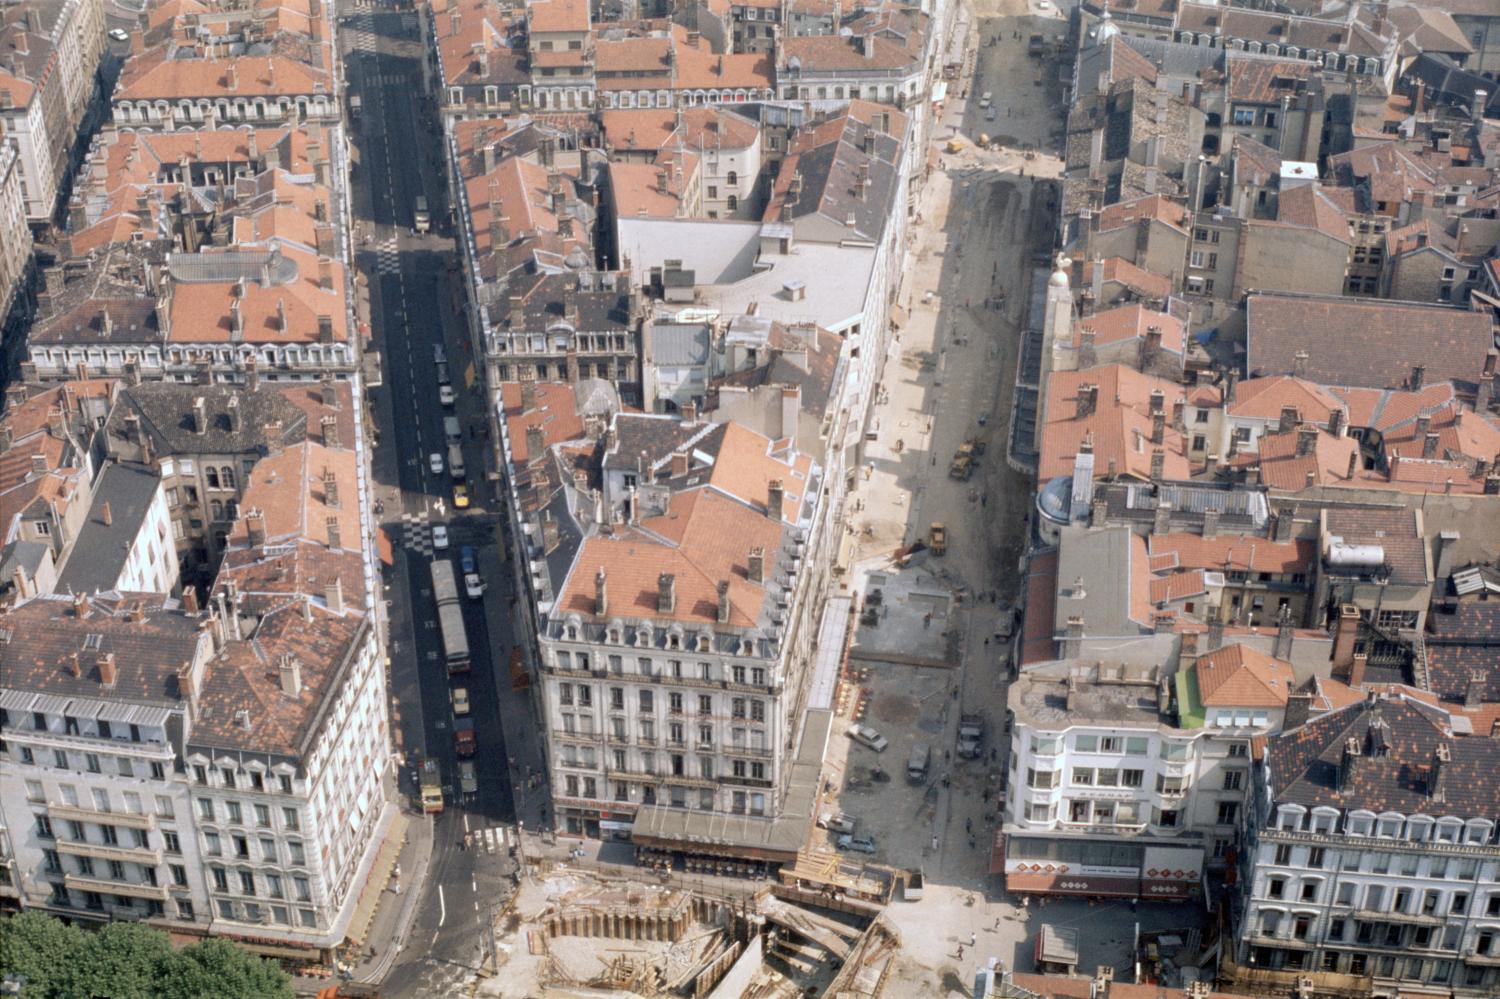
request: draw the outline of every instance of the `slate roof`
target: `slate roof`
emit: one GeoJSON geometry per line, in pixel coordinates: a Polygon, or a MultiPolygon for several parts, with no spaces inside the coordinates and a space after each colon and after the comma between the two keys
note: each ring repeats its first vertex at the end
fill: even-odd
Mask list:
{"type": "Polygon", "coordinates": [[[159,486],[160,476],[156,470],[133,464],[110,462],[104,469],[95,487],[92,506],[57,580],[56,587],[62,592],[87,593],[112,589],[117,583],[127,555],[142,527],[146,514],[159,486]]]}
{"type": "Polygon", "coordinates": [[[208,632],[199,629],[200,618],[182,613],[176,602],[160,594],[111,593],[80,596],[85,616],[79,616],[70,595],[58,593],[34,598],[0,615],[0,681],[5,688],[66,696],[101,697],[123,702],[176,703],[182,698],[177,683],[177,668],[198,658],[200,643],[210,642],[208,632]],[[107,692],[101,686],[96,659],[103,654],[114,654],[118,680],[107,692]],[[75,653],[80,657],[80,676],[74,677],[69,669],[75,653]]]}
{"type": "Polygon", "coordinates": [[[1490,818],[1500,811],[1500,783],[1493,778],[1500,766],[1500,742],[1487,738],[1453,738],[1446,722],[1446,714],[1404,697],[1364,702],[1325,714],[1294,730],[1267,738],[1266,755],[1267,777],[1276,802],[1340,808],[1490,818]],[[1443,801],[1435,801],[1428,784],[1437,745],[1447,744],[1452,760],[1447,764],[1443,801]],[[1360,753],[1351,759],[1348,778],[1341,787],[1339,773],[1347,741],[1353,739],[1360,753]]]}
{"type": "MultiPolygon", "coordinates": [[[[268,426],[279,422],[282,426],[281,446],[291,446],[306,437],[306,415],[278,391],[265,388],[254,393],[234,385],[196,385],[154,380],[122,389],[105,427],[111,454],[137,460],[141,450],[128,429],[127,418],[131,413],[139,417],[142,432],[149,434],[155,455],[194,454],[263,454],[268,426]],[[203,397],[208,424],[201,435],[193,430],[194,400],[203,397]],[[241,416],[239,430],[231,429],[229,400],[235,399],[241,416]]],[[[345,439],[352,445],[352,434],[345,439]]]]}
{"type": "Polygon", "coordinates": [[[708,325],[701,323],[677,323],[658,321],[650,326],[650,361],[663,366],[700,366],[708,363],[710,340],[708,325]]]}
{"type": "Polygon", "coordinates": [[[1500,702],[1500,601],[1470,601],[1460,602],[1452,611],[1441,611],[1430,614],[1428,620],[1431,632],[1426,638],[1430,689],[1445,701],[1461,701],[1465,698],[1471,674],[1485,673],[1481,697],[1484,702],[1500,702]]]}
{"type": "Polygon", "coordinates": [[[1306,378],[1319,383],[1376,388],[1406,386],[1415,367],[1424,365],[1426,381],[1452,380],[1473,391],[1487,351],[1495,344],[1491,318],[1485,314],[1460,308],[1383,300],[1364,300],[1342,297],[1253,294],[1246,300],[1247,366],[1251,375],[1291,373],[1298,351],[1307,351],[1306,378]]]}

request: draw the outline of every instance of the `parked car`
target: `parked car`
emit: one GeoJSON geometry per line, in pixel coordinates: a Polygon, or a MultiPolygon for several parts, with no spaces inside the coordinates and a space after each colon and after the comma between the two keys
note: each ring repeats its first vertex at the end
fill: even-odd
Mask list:
{"type": "Polygon", "coordinates": [[[836,844],[839,849],[869,854],[873,854],[877,851],[873,838],[866,836],[857,837],[850,834],[844,834],[837,837],[836,844]]]}
{"type": "Polygon", "coordinates": [[[472,599],[480,599],[486,587],[478,573],[466,573],[464,577],[465,588],[467,596],[472,599]]]}
{"type": "Polygon", "coordinates": [[[889,740],[871,727],[861,724],[855,724],[850,726],[846,733],[849,738],[877,752],[882,752],[889,746],[889,740]]]}
{"type": "Polygon", "coordinates": [[[447,407],[451,407],[455,405],[456,399],[456,394],[451,385],[444,384],[439,386],[439,399],[442,406],[447,407]]]}
{"type": "Polygon", "coordinates": [[[857,820],[853,817],[841,812],[825,811],[818,816],[817,825],[822,828],[841,834],[853,834],[856,828],[857,820]]]}
{"type": "Polygon", "coordinates": [[[108,33],[109,38],[115,41],[120,42],[127,41],[129,36],[125,31],[119,28],[113,28],[108,33]]]}
{"type": "Polygon", "coordinates": [[[453,713],[457,716],[467,715],[470,711],[470,703],[467,688],[463,687],[457,687],[452,689],[451,694],[453,713]]]}
{"type": "Polygon", "coordinates": [[[444,470],[444,463],[442,455],[438,452],[434,452],[429,455],[429,465],[431,472],[435,475],[441,475],[444,470]]]}
{"type": "Polygon", "coordinates": [[[435,343],[433,347],[434,363],[441,364],[446,363],[447,359],[444,347],[441,343],[435,343]]]}
{"type": "Polygon", "coordinates": [[[477,550],[472,546],[462,546],[460,554],[461,568],[463,573],[467,574],[477,572],[477,550]]]}
{"type": "Polygon", "coordinates": [[[432,526],[432,544],[434,549],[445,550],[449,547],[449,537],[446,525],[438,524],[432,526]]]}

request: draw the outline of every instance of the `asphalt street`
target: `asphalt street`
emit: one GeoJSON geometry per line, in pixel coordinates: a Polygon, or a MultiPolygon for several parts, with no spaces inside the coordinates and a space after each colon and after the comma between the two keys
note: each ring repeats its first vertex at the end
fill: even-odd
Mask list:
{"type": "Polygon", "coordinates": [[[379,355],[384,384],[371,390],[377,442],[373,461],[380,520],[391,542],[394,563],[385,572],[394,732],[404,760],[401,791],[414,801],[417,771],[423,759],[438,759],[445,777],[446,807],[435,821],[433,855],[414,918],[383,991],[395,996],[443,994],[472,974],[480,959],[481,928],[511,886],[514,811],[498,707],[497,669],[505,667],[513,641],[509,629],[509,575],[499,562],[492,485],[485,481],[483,374],[474,368],[461,318],[452,309],[458,261],[449,221],[435,111],[423,88],[416,14],[341,2],[341,38],[350,93],[362,96],[362,114],[352,122],[354,241],[360,271],[368,281],[373,347],[379,355]],[[488,590],[481,600],[464,599],[464,617],[473,666],[467,674],[447,675],[430,577],[432,558],[458,560],[462,546],[475,546],[488,590]],[[453,740],[452,688],[467,687],[478,741],[478,793],[461,796],[453,740]],[[454,508],[454,478],[429,468],[429,455],[447,452],[443,420],[458,415],[464,429],[462,446],[472,504],[466,511],[454,508]],[[445,408],[439,400],[438,357],[445,357],[458,405],[445,408]],[[433,232],[414,232],[414,205],[423,194],[432,208],[433,232]],[[451,542],[445,551],[434,548],[432,527],[446,525],[451,542]]]}

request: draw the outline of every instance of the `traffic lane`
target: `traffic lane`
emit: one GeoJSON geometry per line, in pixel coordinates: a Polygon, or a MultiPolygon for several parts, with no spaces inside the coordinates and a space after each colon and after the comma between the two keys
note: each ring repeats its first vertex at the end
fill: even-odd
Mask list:
{"type": "Polygon", "coordinates": [[[479,790],[471,810],[487,818],[505,822],[513,821],[515,815],[508,778],[506,737],[501,724],[498,705],[501,657],[490,637],[481,600],[465,600],[464,618],[473,660],[469,676],[469,693],[477,740],[476,769],[479,780],[479,790]]]}

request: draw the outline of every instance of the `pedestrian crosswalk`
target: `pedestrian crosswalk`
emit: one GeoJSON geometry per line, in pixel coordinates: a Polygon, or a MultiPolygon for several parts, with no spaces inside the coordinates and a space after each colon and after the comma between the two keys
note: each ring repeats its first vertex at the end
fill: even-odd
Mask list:
{"type": "Polygon", "coordinates": [[[494,826],[472,832],[470,841],[476,850],[488,854],[495,854],[507,852],[515,840],[515,832],[508,826],[494,826]]]}
{"type": "MultiPolygon", "coordinates": [[[[353,47],[356,51],[373,51],[376,46],[376,39],[373,19],[366,13],[360,13],[351,18],[344,31],[352,37],[353,47]]],[[[356,5],[362,8],[366,8],[370,5],[362,0],[356,5]]]]}
{"type": "Polygon", "coordinates": [[[380,274],[394,274],[399,273],[400,265],[400,257],[396,237],[392,235],[380,240],[376,245],[376,271],[380,274]]]}
{"type": "Polygon", "coordinates": [[[402,522],[402,547],[408,549],[420,552],[424,557],[431,558],[435,550],[432,543],[431,523],[422,515],[410,513],[403,513],[401,518],[402,522]]]}

